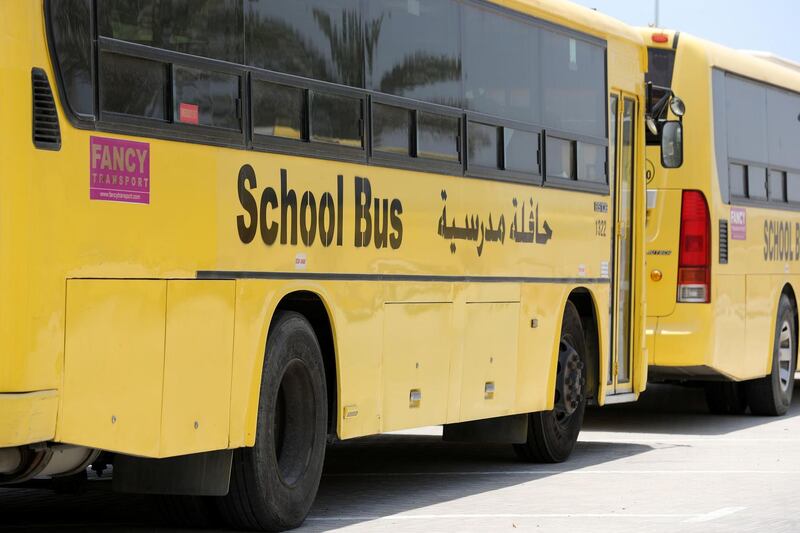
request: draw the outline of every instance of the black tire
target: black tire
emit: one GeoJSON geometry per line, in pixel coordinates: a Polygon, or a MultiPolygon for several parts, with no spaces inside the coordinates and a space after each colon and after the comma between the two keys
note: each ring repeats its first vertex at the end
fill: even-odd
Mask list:
{"type": "Polygon", "coordinates": [[[797,359],[797,336],[796,315],[792,302],[786,295],[782,295],[779,303],[773,343],[772,366],[770,374],[762,378],[747,382],[747,395],[752,415],[779,416],[787,412],[791,403],[797,359]]]}
{"type": "Polygon", "coordinates": [[[324,367],[319,343],[309,322],[297,312],[278,312],[269,332],[261,383],[255,447],[235,450],[229,494],[218,502],[222,516],[233,527],[251,530],[280,531],[301,526],[317,494],[323,466],[327,434],[327,393],[324,367]]]}
{"type": "Polygon", "coordinates": [[[747,400],[745,387],[744,383],[738,382],[709,382],[704,384],[706,402],[709,410],[712,414],[729,415],[741,415],[747,410],[747,400]]]}
{"type": "Polygon", "coordinates": [[[586,345],[582,323],[579,314],[572,303],[568,302],[565,309],[562,325],[558,367],[556,378],[556,392],[554,410],[529,414],[527,441],[522,444],[514,444],[514,450],[520,459],[531,462],[550,463],[564,462],[572,452],[582,425],[586,403],[586,345]]]}

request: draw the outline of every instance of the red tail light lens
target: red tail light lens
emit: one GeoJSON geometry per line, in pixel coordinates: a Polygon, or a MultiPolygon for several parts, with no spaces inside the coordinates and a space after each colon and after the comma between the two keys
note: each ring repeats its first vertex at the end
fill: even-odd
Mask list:
{"type": "Polygon", "coordinates": [[[678,284],[677,302],[685,303],[708,303],[710,299],[710,246],[710,218],[708,206],[704,196],[700,191],[683,191],[682,201],[679,255],[678,284]]]}

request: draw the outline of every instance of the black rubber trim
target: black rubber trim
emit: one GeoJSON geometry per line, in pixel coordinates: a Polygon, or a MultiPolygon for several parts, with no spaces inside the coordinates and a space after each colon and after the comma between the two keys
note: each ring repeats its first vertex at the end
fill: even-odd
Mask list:
{"type": "Polygon", "coordinates": [[[676,31],[673,38],[672,48],[673,50],[677,50],[678,45],[680,36],[680,31],[676,31]]]}
{"type": "Polygon", "coordinates": [[[197,271],[197,279],[212,280],[251,279],[276,280],[348,281],[418,282],[485,283],[540,283],[563,284],[610,284],[610,278],[584,278],[578,277],[572,278],[508,276],[462,276],[428,275],[386,274],[338,273],[278,272],[239,271],[197,271]]]}

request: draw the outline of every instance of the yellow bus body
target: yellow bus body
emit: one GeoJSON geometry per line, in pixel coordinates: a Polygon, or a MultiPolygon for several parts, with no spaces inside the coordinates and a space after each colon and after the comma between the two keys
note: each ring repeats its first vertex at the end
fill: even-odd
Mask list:
{"type": "Polygon", "coordinates": [[[800,74],[762,59],[681,33],[646,28],[640,31],[650,48],[676,50],[672,88],[686,103],[687,112],[683,120],[687,132],[683,167],[676,169],[661,168],[657,146],[647,148],[648,169],[653,172],[647,186],[656,199],[647,215],[647,272],[660,271],[664,277],[659,281],[647,280],[647,340],[651,376],[658,378],[697,380],[725,378],[736,382],[768,376],[772,365],[773,343],[778,305],[782,292],[794,297],[800,287],[800,268],[795,257],[785,261],[765,260],[765,226],[774,220],[796,225],[800,220],[797,210],[786,205],[738,204],[746,213],[746,239],[738,240],[723,232],[723,257],[727,249],[727,263],[720,263],[720,221],[730,224],[732,204],[723,198],[718,170],[718,163],[715,153],[719,137],[715,137],[714,108],[712,74],[715,69],[784,90],[800,92],[800,74]],[[708,202],[711,224],[711,291],[709,304],[676,303],[678,250],[681,215],[681,195],[684,190],[700,190],[708,202]],[[654,33],[667,35],[667,43],[657,43],[650,39],[654,33]]]}
{"type": "MultiPolygon", "coordinates": [[[[552,409],[561,315],[571,293],[587,293],[598,321],[599,377],[609,373],[611,287],[601,270],[610,261],[611,237],[595,237],[595,201],[611,202],[610,196],[276,154],[89,131],[73,127],[56,94],[62,138],[61,151],[36,151],[31,143],[31,67],[43,68],[55,89],[56,77],[47,47],[42,3],[34,0],[0,4],[0,37],[0,78],[5,96],[0,101],[0,320],[0,447],[51,441],[155,458],[254,445],[264,347],[272,316],[288,295],[312,295],[322,303],[330,321],[336,368],[337,435],[342,439],[419,426],[463,421],[552,409]],[[244,214],[237,193],[237,174],[248,163],[255,171],[258,186],[250,191],[257,200],[266,186],[281,194],[281,170],[300,204],[303,193],[342,195],[343,245],[281,246],[243,245],[237,237],[236,218],[244,214]],[[87,188],[91,136],[137,140],[150,143],[152,185],[150,205],[89,201],[87,188]],[[446,207],[447,218],[515,216],[514,200],[535,205],[554,233],[548,245],[485,245],[479,258],[475,243],[457,242],[455,254],[436,229],[446,207]],[[397,250],[354,246],[354,185],[358,178],[369,179],[373,198],[402,201],[402,246],[397,250]],[[290,273],[270,279],[255,279],[230,273],[290,273]],[[420,406],[409,409],[409,389],[422,389],[420,406]],[[484,384],[495,383],[494,399],[486,402],[484,384]]],[[[643,260],[644,166],[643,110],[645,54],[639,34],[612,20],[560,1],[506,1],[497,4],[608,40],[608,91],[636,98],[634,284],[632,395],[645,388],[643,260]]],[[[597,403],[606,402],[606,379],[598,379],[597,403]]],[[[266,216],[280,221],[278,209],[266,216]]]]}

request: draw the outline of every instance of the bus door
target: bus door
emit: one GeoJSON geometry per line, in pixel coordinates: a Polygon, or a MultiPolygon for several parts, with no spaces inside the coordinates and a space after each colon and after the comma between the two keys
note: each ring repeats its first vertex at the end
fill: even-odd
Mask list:
{"type": "Polygon", "coordinates": [[[632,360],[633,332],[632,324],[633,318],[632,292],[633,282],[633,229],[635,178],[634,172],[636,159],[635,146],[636,102],[635,98],[612,94],[610,99],[609,142],[609,171],[614,216],[613,221],[614,227],[611,253],[613,258],[611,306],[612,331],[608,365],[607,396],[632,393],[631,364],[632,360]]]}

